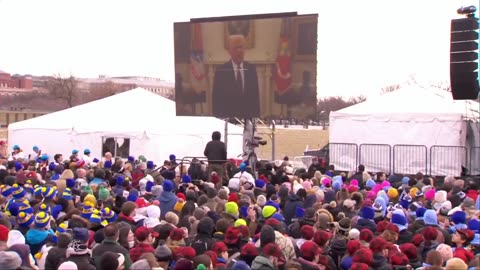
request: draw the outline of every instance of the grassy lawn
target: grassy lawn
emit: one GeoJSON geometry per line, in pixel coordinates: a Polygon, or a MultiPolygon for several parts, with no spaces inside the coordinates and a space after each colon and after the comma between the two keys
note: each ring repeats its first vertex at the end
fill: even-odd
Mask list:
{"type": "MultiPolygon", "coordinates": [[[[294,156],[302,156],[305,149],[308,144],[310,150],[320,148],[327,144],[329,140],[329,134],[328,130],[314,129],[277,129],[275,135],[276,144],[275,155],[275,159],[283,159],[284,156],[288,156],[292,161],[294,156]]],[[[267,145],[263,146],[260,146],[258,153],[259,158],[268,159],[272,159],[272,144],[270,138],[266,135],[258,135],[267,140],[267,145]]],[[[259,128],[259,132],[269,132],[268,130],[259,128]]]]}
{"type": "MultiPolygon", "coordinates": [[[[327,144],[329,139],[329,135],[328,130],[314,129],[277,129],[275,138],[276,142],[276,153],[275,159],[281,159],[285,156],[289,156],[292,161],[294,156],[302,156],[307,144],[311,150],[320,148],[327,144]]],[[[272,156],[272,140],[266,135],[259,135],[267,140],[267,145],[260,147],[258,153],[259,158],[271,160],[272,156]]],[[[7,129],[0,129],[0,139],[7,139],[7,129]]],[[[259,128],[259,132],[269,132],[268,130],[259,128]]]]}
{"type": "Polygon", "coordinates": [[[0,128],[0,140],[5,140],[7,137],[7,130],[6,128],[2,128],[1,130],[0,128]]]}

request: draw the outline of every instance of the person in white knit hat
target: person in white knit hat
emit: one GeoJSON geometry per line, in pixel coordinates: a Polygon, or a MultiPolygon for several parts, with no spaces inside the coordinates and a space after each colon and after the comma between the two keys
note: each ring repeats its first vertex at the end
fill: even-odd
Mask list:
{"type": "Polygon", "coordinates": [[[354,228],[349,231],[348,238],[350,240],[359,240],[360,235],[360,231],[359,230],[354,228]]]}
{"type": "Polygon", "coordinates": [[[161,212],[159,207],[156,205],[151,205],[147,207],[146,206],[146,210],[147,218],[144,219],[144,225],[148,228],[153,228],[158,225],[160,224],[160,216],[161,212]]]}
{"type": "Polygon", "coordinates": [[[76,264],[74,262],[70,261],[66,261],[59,265],[58,270],[78,270],[78,268],[76,264]]]}

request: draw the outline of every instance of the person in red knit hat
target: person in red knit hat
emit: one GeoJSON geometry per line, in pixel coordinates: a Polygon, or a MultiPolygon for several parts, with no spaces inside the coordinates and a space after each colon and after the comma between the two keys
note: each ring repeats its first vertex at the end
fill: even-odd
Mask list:
{"type": "Polygon", "coordinates": [[[155,253],[155,250],[152,245],[154,238],[152,235],[152,231],[146,227],[145,226],[141,226],[136,229],[135,233],[135,237],[138,242],[135,246],[135,247],[130,250],[130,257],[132,262],[136,262],[140,257],[143,253],[152,252],[150,253],[155,253]]]}
{"type": "Polygon", "coordinates": [[[467,248],[470,243],[474,238],[474,232],[468,229],[459,229],[452,237],[452,242],[456,244],[456,247],[453,253],[453,256],[461,259],[467,264],[474,258],[474,254],[468,249],[467,248]]]}

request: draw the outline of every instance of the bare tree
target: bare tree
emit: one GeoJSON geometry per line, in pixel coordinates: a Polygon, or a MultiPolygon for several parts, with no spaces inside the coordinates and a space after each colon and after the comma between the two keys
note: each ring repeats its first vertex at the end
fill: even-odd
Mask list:
{"type": "Polygon", "coordinates": [[[86,101],[88,102],[100,99],[114,95],[122,91],[122,90],[121,86],[111,81],[106,82],[94,84],[89,87],[89,93],[86,101]]]}
{"type": "Polygon", "coordinates": [[[417,75],[415,73],[411,73],[408,78],[406,82],[407,85],[413,85],[422,87],[424,86],[420,84],[417,78],[417,75]]]}
{"type": "Polygon", "coordinates": [[[381,88],[381,94],[384,94],[392,92],[397,90],[401,88],[401,85],[399,84],[390,84],[392,85],[388,85],[381,88]]]}
{"type": "Polygon", "coordinates": [[[367,99],[363,96],[353,97],[348,98],[347,100],[339,96],[335,96],[337,97],[327,97],[319,99],[317,103],[317,112],[319,112],[318,117],[320,118],[317,120],[328,120],[330,112],[339,110],[364,101],[367,99]]]}
{"type": "Polygon", "coordinates": [[[451,86],[449,81],[447,80],[443,80],[433,81],[423,82],[423,83],[418,80],[416,74],[412,73],[413,74],[410,74],[408,79],[407,82],[408,85],[412,85],[420,87],[426,89],[430,89],[435,88],[437,89],[446,91],[451,92],[451,86]]]}
{"type": "Polygon", "coordinates": [[[349,106],[359,103],[366,101],[367,98],[365,96],[361,95],[360,96],[354,97],[350,97],[347,102],[348,106],[349,106]]]}
{"type": "Polygon", "coordinates": [[[446,81],[448,80],[445,80],[441,81],[434,81],[429,83],[430,87],[449,92],[451,92],[451,87],[450,82],[446,81]]]}
{"type": "Polygon", "coordinates": [[[68,108],[73,107],[74,100],[77,95],[78,87],[77,88],[78,82],[72,74],[68,77],[62,77],[59,73],[50,78],[47,82],[46,86],[49,93],[53,98],[59,99],[65,101],[68,108]]]}

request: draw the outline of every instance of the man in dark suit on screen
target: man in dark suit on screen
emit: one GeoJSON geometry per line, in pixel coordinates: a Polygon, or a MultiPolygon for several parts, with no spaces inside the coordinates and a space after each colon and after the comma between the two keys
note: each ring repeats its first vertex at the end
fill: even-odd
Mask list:
{"type": "Polygon", "coordinates": [[[212,95],[213,99],[213,116],[220,117],[236,117],[245,118],[260,117],[259,89],[256,69],[254,65],[244,61],[245,45],[245,37],[242,35],[231,35],[229,38],[229,52],[231,59],[222,65],[216,68],[213,86],[213,91],[212,95]]]}

